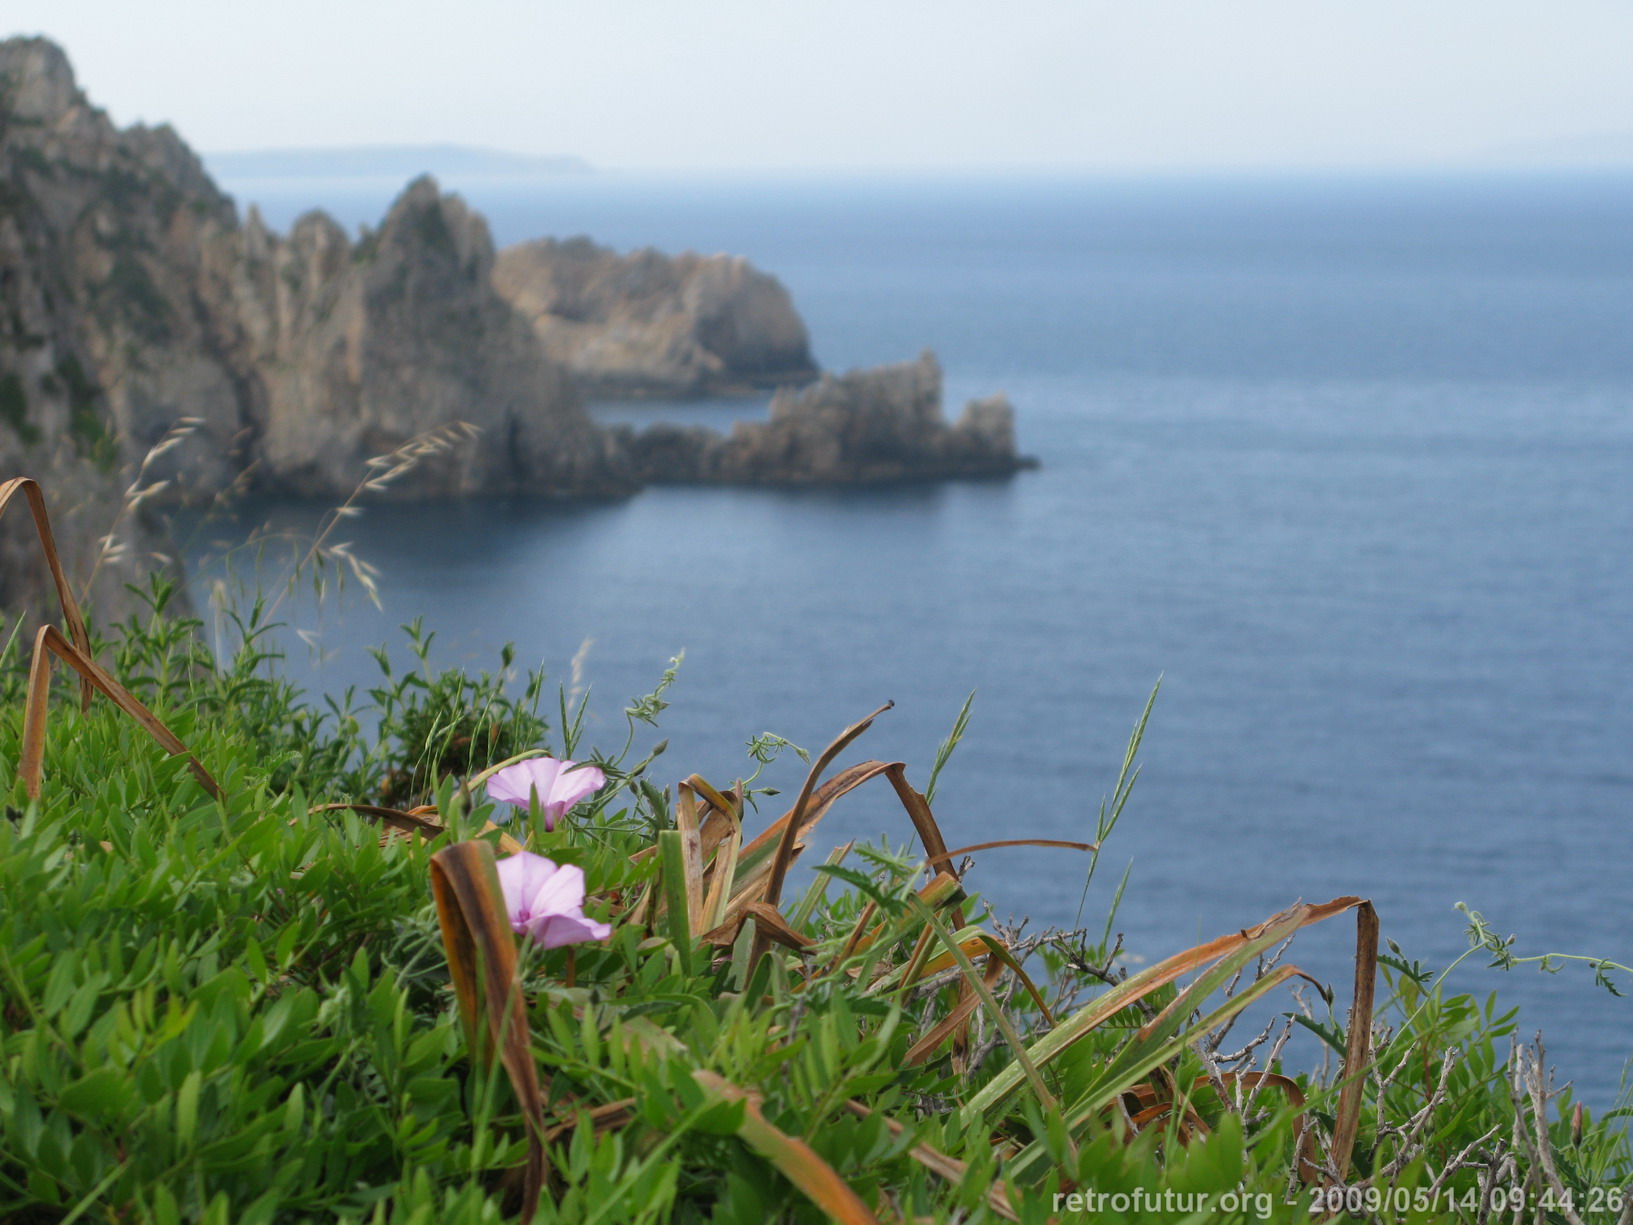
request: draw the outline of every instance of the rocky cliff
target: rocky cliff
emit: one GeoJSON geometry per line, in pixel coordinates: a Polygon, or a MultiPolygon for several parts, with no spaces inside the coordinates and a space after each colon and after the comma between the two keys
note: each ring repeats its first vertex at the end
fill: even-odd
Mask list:
{"type": "MultiPolygon", "coordinates": [[[[241,226],[232,201],[215,188],[196,157],[168,127],[118,129],[79,92],[63,52],[43,39],[0,42],[7,198],[29,278],[50,284],[58,329],[48,345],[54,360],[35,357],[20,374],[28,402],[50,400],[48,368],[77,362],[79,370],[56,374],[70,400],[79,391],[81,434],[94,433],[92,414],[126,466],[135,463],[180,420],[192,421],[192,433],[154,469],[194,495],[215,493],[246,471],[263,488],[329,496],[349,491],[363,475],[363,463],[438,425],[464,419],[482,431],[465,453],[415,474],[414,490],[426,496],[539,488],[564,493],[617,491],[630,485],[606,440],[584,414],[567,376],[542,353],[529,328],[491,287],[494,247],[483,219],[424,178],[408,186],[378,230],[354,244],[333,220],[315,212],[301,219],[286,239],[270,233],[253,215],[241,226]]],[[[28,452],[51,432],[43,421],[5,441],[28,452]]]]}
{"type": "Polygon", "coordinates": [[[253,212],[242,232],[241,312],[266,404],[254,451],[261,486],[326,497],[355,486],[366,461],[448,422],[462,421],[478,428],[470,442],[425,458],[394,492],[416,496],[522,493],[563,495],[629,492],[635,483],[617,443],[584,415],[567,373],[547,358],[526,324],[491,288],[494,247],[483,219],[424,177],[399,196],[380,228],[353,244],[335,222],[319,212],[302,217],[283,241],[267,232],[253,212]]]}
{"type": "Polygon", "coordinates": [[[1013,408],[1002,394],[969,403],[955,424],[943,418],[941,369],[934,355],[926,350],[916,361],[823,377],[804,389],[785,389],[774,395],[767,422],[738,422],[728,436],[702,427],[653,426],[627,437],[640,476],[650,483],[801,484],[841,484],[1009,474],[1037,463],[1016,453],[1013,408]]]}
{"type": "MultiPolygon", "coordinates": [[[[245,223],[169,127],[119,129],[80,92],[62,50],[42,39],[0,41],[0,474],[34,474],[58,506],[103,529],[62,531],[64,547],[84,553],[117,514],[128,485],[163,486],[164,496],[203,499],[236,484],[321,496],[345,496],[367,473],[365,463],[438,426],[462,420],[478,428],[424,458],[395,491],[424,497],[483,493],[611,494],[634,488],[628,456],[586,417],[567,374],[543,353],[529,326],[492,288],[493,246],[483,219],[424,179],[409,186],[378,230],[355,243],[322,214],[304,217],[286,239],[270,233],[253,216],[245,223]]],[[[0,605],[21,603],[41,589],[20,515],[13,511],[0,526],[0,605]]],[[[149,550],[160,540],[136,515],[120,519],[126,552],[149,550]]],[[[137,570],[135,557],[126,568],[104,561],[99,582],[113,597],[137,570]]]]}
{"type": "MultiPolygon", "coordinates": [[[[245,221],[170,127],[119,129],[80,92],[62,50],[40,38],[0,41],[0,477],[31,474],[45,485],[71,569],[83,580],[94,573],[102,617],[122,611],[123,584],[148,569],[165,542],[128,492],[200,501],[239,487],[341,499],[371,475],[370,459],[412,449],[417,464],[386,492],[417,497],[499,494],[601,496],[632,492],[641,482],[830,483],[1007,472],[1016,469],[1011,410],[1001,398],[972,405],[954,426],[941,420],[939,370],[932,357],[777,392],[769,422],[738,426],[730,436],[658,426],[644,434],[598,428],[583,410],[575,382],[597,395],[718,393],[807,381],[814,375],[805,329],[781,285],[737,258],[640,252],[622,257],[582,240],[530,243],[496,255],[485,221],[426,177],[409,185],[377,229],[352,238],[323,213],[302,216],[286,237],[271,233],[252,209],[245,221]],[[414,443],[441,429],[437,446],[414,443]]],[[[24,516],[15,507],[0,524],[0,607],[50,606],[24,516]]]]}
{"type": "Polygon", "coordinates": [[[529,321],[550,357],[570,371],[584,395],[601,398],[728,395],[815,379],[807,332],[784,286],[740,257],[686,253],[672,257],[647,248],[624,256],[581,237],[560,241],[545,238],[501,250],[494,269],[495,288],[529,321]]]}
{"type": "MultiPolygon", "coordinates": [[[[140,511],[129,511],[123,492],[138,474],[125,456],[159,441],[176,419],[148,412],[154,400],[192,379],[208,393],[232,382],[229,372],[207,359],[216,337],[202,333],[200,315],[189,308],[205,238],[231,216],[169,129],[136,128],[120,135],[78,92],[60,50],[38,39],[0,42],[0,476],[32,475],[44,484],[66,566],[77,584],[92,579],[90,603],[106,615],[125,611],[123,585],[150,568],[163,539],[140,511]]],[[[55,607],[25,508],[14,503],[0,525],[0,606],[55,607]]],[[[188,460],[224,476],[230,468],[224,449],[192,448],[188,460]]]]}

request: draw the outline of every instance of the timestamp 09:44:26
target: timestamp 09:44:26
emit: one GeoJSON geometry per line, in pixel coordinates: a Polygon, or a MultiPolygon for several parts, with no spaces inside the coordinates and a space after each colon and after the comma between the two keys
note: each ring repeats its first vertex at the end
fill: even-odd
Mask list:
{"type": "Polygon", "coordinates": [[[1563,1190],[1495,1186],[1484,1191],[1472,1188],[1465,1190],[1397,1187],[1390,1189],[1367,1186],[1334,1186],[1315,1190],[1313,1208],[1319,1212],[1359,1216],[1389,1212],[1400,1214],[1412,1211],[1450,1211],[1499,1213],[1538,1208],[1545,1211],[1573,1210],[1582,1212],[1619,1214],[1633,1197],[1633,1191],[1617,1186],[1593,1186],[1580,1196],[1568,1188],[1563,1190]]]}

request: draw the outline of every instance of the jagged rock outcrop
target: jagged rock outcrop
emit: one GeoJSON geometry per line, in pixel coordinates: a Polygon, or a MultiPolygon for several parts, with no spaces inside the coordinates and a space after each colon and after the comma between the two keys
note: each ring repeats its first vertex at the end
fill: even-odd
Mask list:
{"type": "Polygon", "coordinates": [[[653,426],[628,436],[640,476],[650,483],[837,484],[1008,474],[1037,462],[1016,454],[1013,409],[1002,394],[970,402],[954,425],[943,419],[941,369],[934,355],[926,350],[916,361],[825,376],[808,388],[780,390],[773,398],[768,422],[738,422],[727,436],[702,427],[653,426]]]}
{"type": "MultiPolygon", "coordinates": [[[[241,227],[232,201],[215,187],[196,157],[169,127],[119,129],[79,91],[63,51],[43,39],[0,41],[0,475],[33,474],[58,504],[83,504],[82,519],[112,519],[130,482],[166,483],[166,496],[203,500],[238,482],[266,490],[341,497],[366,476],[365,461],[440,425],[463,420],[481,431],[426,458],[394,491],[420,496],[490,493],[610,494],[635,485],[620,443],[589,421],[566,374],[543,354],[530,328],[491,287],[494,249],[483,220],[427,179],[411,185],[377,231],[356,244],[321,214],[304,217],[287,239],[271,234],[253,216],[241,227]]],[[[0,525],[0,604],[14,605],[41,589],[19,515],[0,525]]],[[[128,552],[150,550],[160,539],[136,515],[120,521],[128,552]]],[[[137,570],[103,562],[101,583],[114,594],[137,570]]],[[[106,533],[63,531],[65,551],[106,533]]]]}
{"type": "MultiPolygon", "coordinates": [[[[241,227],[231,198],[216,190],[198,159],[169,127],[119,130],[76,87],[62,51],[43,39],[0,42],[9,194],[33,220],[32,256],[36,274],[52,281],[63,340],[55,347],[78,361],[79,373],[58,379],[75,384],[115,442],[120,463],[129,469],[182,420],[192,433],[149,468],[148,477],[175,481],[174,493],[208,497],[246,473],[257,488],[322,496],[344,496],[364,477],[364,463],[441,424],[468,421],[480,430],[472,441],[420,464],[411,491],[421,497],[534,489],[556,493],[609,493],[631,488],[627,465],[584,413],[568,379],[491,285],[494,249],[484,220],[426,178],[409,185],[378,229],[354,244],[331,218],[304,216],[286,239],[270,233],[253,214],[241,227]]],[[[38,373],[21,376],[32,399],[40,390],[38,373]]],[[[81,408],[82,426],[91,431],[91,408],[81,408]]]]}
{"type": "MultiPolygon", "coordinates": [[[[145,427],[142,410],[154,387],[172,375],[165,348],[185,323],[157,314],[162,291],[154,276],[171,234],[208,227],[217,220],[216,199],[188,199],[179,186],[156,191],[148,160],[173,157],[181,145],[167,129],[133,129],[125,146],[115,139],[108,121],[79,95],[62,52],[42,39],[0,41],[0,477],[31,474],[43,484],[66,569],[103,619],[123,615],[132,605],[124,586],[152,570],[165,542],[145,509],[127,504],[119,429],[145,427]],[[118,363],[118,378],[101,374],[103,362],[118,363]]],[[[55,611],[55,599],[26,508],[18,499],[0,522],[0,607],[55,611]]]]}
{"type": "MultiPolygon", "coordinates": [[[[585,414],[574,381],[598,395],[721,393],[809,380],[814,373],[805,330],[781,285],[738,258],[615,254],[582,240],[528,244],[496,255],[485,221],[426,177],[408,185],[378,229],[353,239],[323,213],[307,214],[283,237],[269,231],[252,209],[245,221],[169,126],[119,129],[79,91],[63,51],[43,39],[0,40],[0,476],[33,475],[47,487],[70,566],[81,580],[96,573],[94,600],[104,618],[129,608],[122,591],[165,547],[161,532],[124,494],[137,487],[196,502],[236,487],[341,499],[372,474],[366,462],[461,421],[477,428],[444,435],[388,493],[422,498],[473,494],[608,495],[634,491],[642,481],[821,483],[990,474],[1026,465],[1014,455],[1012,413],[1002,397],[973,404],[953,427],[940,418],[940,371],[932,357],[778,392],[769,422],[738,426],[728,438],[708,431],[601,429],[585,414]]],[[[49,605],[26,518],[15,509],[0,524],[0,608],[49,605]]]]}
{"type": "Polygon", "coordinates": [[[583,393],[592,398],[729,395],[809,381],[817,376],[806,329],[783,286],[739,257],[685,253],[672,257],[647,248],[624,256],[580,237],[562,241],[543,239],[506,248],[499,253],[493,277],[496,288],[530,322],[549,356],[569,370],[583,393]]]}
{"type": "Polygon", "coordinates": [[[394,492],[422,497],[504,493],[599,494],[633,490],[633,477],[615,439],[596,427],[582,410],[566,373],[546,357],[527,325],[491,288],[494,247],[484,220],[456,197],[442,196],[430,178],[420,178],[400,196],[379,228],[353,245],[337,224],[319,212],[301,217],[285,241],[273,238],[253,213],[244,228],[244,318],[266,397],[265,421],[256,446],[262,486],[326,496],[356,484],[365,462],[449,422],[464,421],[479,431],[470,442],[427,456],[394,492]]]}

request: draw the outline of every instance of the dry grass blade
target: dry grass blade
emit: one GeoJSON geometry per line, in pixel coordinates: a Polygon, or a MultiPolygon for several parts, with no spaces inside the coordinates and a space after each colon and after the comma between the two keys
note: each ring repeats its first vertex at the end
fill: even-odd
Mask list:
{"type": "MultiPolygon", "coordinates": [[[[985,933],[975,928],[964,928],[955,937],[959,949],[969,958],[986,955],[991,950],[985,933]]],[[[957,964],[957,958],[947,951],[928,958],[915,967],[919,979],[930,978],[951,968],[957,964]]],[[[907,971],[912,967],[906,963],[898,969],[886,972],[881,981],[881,986],[896,987],[908,985],[907,971]]]]}
{"type": "MultiPolygon", "coordinates": [[[[625,1126],[635,1118],[631,1108],[637,1104],[637,1098],[626,1098],[589,1109],[584,1116],[590,1121],[596,1136],[625,1126]]],[[[578,1118],[572,1118],[551,1127],[545,1134],[545,1143],[553,1143],[577,1126],[578,1118]]]]}
{"type": "Polygon", "coordinates": [[[932,871],[949,859],[950,854],[925,797],[907,782],[904,763],[891,763],[886,773],[918,833],[932,871]]]}
{"type": "Polygon", "coordinates": [[[63,661],[79,674],[83,683],[99,691],[134,720],[169,754],[185,757],[190,771],[213,799],[225,798],[217,782],[179,739],[134,696],[54,627],[46,624],[37,632],[31,664],[18,774],[30,799],[38,799],[41,790],[51,655],[63,661]]]}
{"type": "Polygon", "coordinates": [[[856,952],[867,928],[877,910],[877,902],[870,899],[864,906],[847,940],[828,968],[828,973],[832,973],[856,952]]]}
{"type": "MultiPolygon", "coordinates": [[[[968,1168],[966,1164],[923,1143],[914,1146],[909,1152],[913,1159],[947,1181],[957,1184],[963,1183],[968,1178],[968,1168]]],[[[989,1208],[1008,1221],[1020,1221],[1011,1201],[1006,1184],[996,1180],[989,1189],[986,1197],[989,1208]]],[[[846,1109],[858,1118],[869,1118],[874,1112],[861,1103],[851,1099],[845,1103],[846,1109]]],[[[899,1137],[906,1131],[905,1126],[893,1119],[887,1118],[883,1121],[893,1137],[899,1137]]]]}
{"type": "Polygon", "coordinates": [[[719,947],[729,947],[735,944],[745,922],[753,919],[757,925],[756,930],[764,933],[767,938],[803,955],[810,950],[814,942],[791,925],[778,910],[762,902],[751,902],[732,919],[698,936],[699,942],[719,947]]]}
{"type": "Polygon", "coordinates": [[[683,785],[691,788],[715,809],[727,812],[735,811],[739,803],[735,789],[723,793],[719,791],[699,775],[693,774],[686,778],[683,785]]]}
{"type": "Polygon", "coordinates": [[[819,787],[804,808],[791,810],[742,848],[734,878],[732,905],[751,896],[763,897],[763,890],[777,853],[786,838],[793,837],[796,852],[803,847],[806,838],[839,798],[888,769],[889,762],[867,761],[847,768],[819,787]]]}
{"type": "Polygon", "coordinates": [[[915,897],[913,904],[921,919],[934,930],[937,936],[957,962],[966,983],[980,998],[992,1021],[1010,1047],[1015,1059],[1011,1067],[1018,1067],[1030,1085],[1037,1104],[1047,1112],[1058,1112],[1059,1106],[1043,1081],[1038,1064],[1034,1062],[1021,1036],[953,934],[944,928],[933,912],[915,897]]]}
{"type": "Polygon", "coordinates": [[[744,1102],[745,1114],[737,1135],[754,1151],[768,1160],[825,1214],[842,1225],[880,1225],[878,1219],[861,1199],[808,1144],[779,1130],[766,1120],[754,1095],[708,1070],[693,1072],[694,1081],[719,1100],[744,1102]]]}
{"type": "Polygon", "coordinates": [[[1075,841],[1027,838],[989,841],[953,849],[934,857],[929,863],[932,868],[949,866],[951,860],[985,850],[1010,847],[1042,847],[1068,849],[1083,852],[1092,852],[1098,849],[1098,844],[1075,841]]]}
{"type": "MultiPolygon", "coordinates": [[[[92,656],[88,631],[60,560],[41,488],[31,477],[17,477],[0,483],[0,516],[15,495],[21,493],[29,505],[38,538],[58,596],[64,620],[68,627],[70,638],[88,660],[92,656]]],[[[88,709],[93,692],[91,681],[81,677],[81,709],[88,709]]]]}
{"type": "MultiPolygon", "coordinates": [[[[966,992],[944,1018],[915,1042],[907,1051],[903,1061],[905,1066],[913,1066],[921,1062],[957,1032],[980,1003],[980,997],[973,992],[966,992]]],[[[982,979],[990,989],[996,985],[1004,969],[1003,963],[995,958],[991,958],[982,979]]]]}
{"type": "Polygon", "coordinates": [[[735,814],[709,823],[705,828],[704,853],[709,854],[708,834],[722,824],[729,824],[724,837],[716,842],[708,873],[709,886],[703,909],[704,915],[703,925],[712,929],[726,922],[733,879],[742,844],[740,820],[735,814]]]}
{"type": "MultiPolygon", "coordinates": [[[[961,881],[950,873],[942,872],[930,882],[917,891],[918,898],[934,911],[940,909],[952,901],[960,899],[963,895],[961,881]]],[[[892,927],[892,922],[888,920],[877,925],[863,937],[853,940],[847,947],[846,956],[867,951],[892,927]]]]}
{"type": "Polygon", "coordinates": [[[995,937],[983,932],[979,938],[993,956],[1008,967],[1012,971],[1038,1008],[1045,1022],[1051,1026],[1055,1025],[1055,1019],[1042,993],[1014,956],[1009,947],[995,937]]]}
{"type": "Polygon", "coordinates": [[[445,848],[431,857],[431,882],[450,972],[470,1051],[479,1065],[491,1066],[496,1051],[528,1123],[528,1156],[524,1174],[522,1221],[530,1221],[536,1212],[547,1173],[544,1145],[544,1101],[532,1052],[517,967],[516,941],[504,914],[493,847],[482,841],[465,841],[445,848]]]}
{"type": "Polygon", "coordinates": [[[1365,1071],[1369,1059],[1378,958],[1379,922],[1371,901],[1362,901],[1357,908],[1357,939],[1353,1003],[1349,1016],[1345,1058],[1342,1071],[1344,1081],[1334,1119],[1334,1130],[1329,1163],[1340,1185],[1346,1177],[1358,1129],[1366,1079],[1365,1071]]]}
{"type": "Polygon", "coordinates": [[[1123,1095],[1125,1107],[1133,1110],[1128,1120],[1136,1132],[1146,1129],[1151,1124],[1160,1120],[1172,1120],[1179,1144],[1187,1144],[1194,1135],[1207,1135],[1211,1130],[1188,1098],[1181,1100],[1170,1074],[1164,1068],[1165,1089],[1160,1089],[1148,1082],[1135,1087],[1123,1095]],[[1150,1103],[1142,1109],[1132,1109],[1143,1103],[1150,1103]]]}
{"type": "MultiPolygon", "coordinates": [[[[405,833],[422,835],[429,840],[447,832],[447,827],[435,818],[434,810],[427,812],[417,810],[409,811],[371,804],[342,802],[319,805],[308,810],[312,814],[349,810],[377,820],[390,827],[405,833]]],[[[491,822],[485,822],[482,833],[498,832],[498,846],[507,854],[521,853],[525,848],[520,842],[491,822]]]]}
{"type": "MultiPolygon", "coordinates": [[[[1119,1012],[1187,974],[1215,965],[1226,957],[1279,942],[1300,929],[1360,905],[1363,900],[1357,897],[1344,897],[1319,905],[1301,904],[1271,917],[1257,926],[1225,935],[1174,955],[1117,984],[1037,1040],[1029,1050],[1035,1062],[1041,1066],[1119,1012]]],[[[965,1109],[972,1116],[984,1112],[1017,1088],[1024,1078],[1017,1067],[1004,1068],[970,1100],[965,1109]]]]}
{"type": "Polygon", "coordinates": [[[735,789],[722,793],[698,775],[692,774],[680,786],[693,790],[708,805],[700,814],[700,836],[702,858],[707,861],[718,845],[735,831],[740,833],[741,821],[741,806],[740,791],[735,789]]]}
{"type": "MultiPolygon", "coordinates": [[[[839,753],[868,730],[873,720],[893,707],[894,702],[883,705],[865,718],[847,728],[828,746],[811,767],[779,840],[762,900],[773,906],[779,903],[784,882],[794,857],[794,847],[799,838],[804,816],[820,778],[839,753]]],[[[900,766],[886,767],[886,774],[900,766]]]]}
{"type": "Polygon", "coordinates": [[[703,854],[700,824],[695,790],[683,782],[679,787],[675,811],[676,829],[679,834],[685,898],[689,932],[696,933],[703,930],[706,898],[703,877],[703,854]]]}
{"type": "MultiPolygon", "coordinates": [[[[987,955],[1008,966],[1033,1000],[1047,1024],[1055,1025],[1055,1019],[1042,993],[1005,944],[981,928],[972,926],[961,929],[953,935],[958,947],[967,956],[987,955]]],[[[931,977],[955,965],[958,958],[951,952],[945,952],[934,957],[920,957],[915,949],[915,954],[901,969],[885,974],[883,981],[896,987],[907,987],[922,979],[931,977]]],[[[885,929],[882,924],[865,938],[847,946],[847,955],[867,950],[885,929]]],[[[921,901],[934,908],[935,904],[927,894],[936,882],[918,894],[921,901]]],[[[936,880],[957,880],[944,874],[936,880]]],[[[953,898],[961,897],[962,893],[954,893],[953,898]]]]}
{"type": "Polygon", "coordinates": [[[807,952],[815,942],[791,926],[775,908],[764,902],[749,903],[745,918],[753,918],[759,925],[758,930],[768,938],[774,940],[799,953],[807,952]]]}

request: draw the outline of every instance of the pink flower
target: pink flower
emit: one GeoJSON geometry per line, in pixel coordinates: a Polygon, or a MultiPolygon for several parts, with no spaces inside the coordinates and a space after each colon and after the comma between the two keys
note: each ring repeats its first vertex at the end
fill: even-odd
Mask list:
{"type": "MultiPolygon", "coordinates": [[[[487,797],[494,802],[527,809],[535,793],[546,829],[551,831],[569,808],[605,785],[605,776],[602,769],[547,757],[539,757],[517,762],[496,772],[487,783],[487,797]]],[[[509,819],[508,815],[503,818],[495,817],[497,824],[509,819]]]]}
{"type": "Polygon", "coordinates": [[[546,857],[523,851],[500,860],[497,868],[508,917],[515,932],[526,935],[543,948],[607,938],[611,932],[610,925],[587,919],[582,910],[585,888],[583,870],[577,866],[558,865],[546,857]]]}

